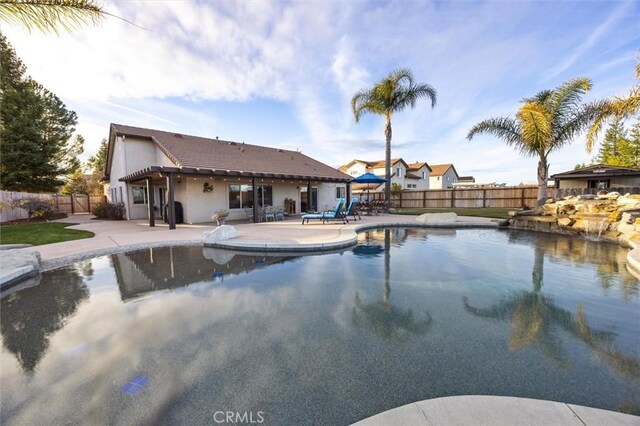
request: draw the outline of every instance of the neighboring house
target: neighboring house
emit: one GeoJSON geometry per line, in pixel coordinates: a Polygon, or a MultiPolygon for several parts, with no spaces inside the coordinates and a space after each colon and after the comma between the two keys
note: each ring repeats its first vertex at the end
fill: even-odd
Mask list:
{"type": "Polygon", "coordinates": [[[475,184],[475,178],[472,176],[460,176],[458,179],[458,184],[462,185],[465,184],[475,184]]]}
{"type": "Polygon", "coordinates": [[[555,188],[560,189],[584,188],[597,189],[602,189],[628,187],[640,187],[640,169],[617,166],[613,166],[601,164],[594,165],[553,175],[551,177],[555,182],[555,188]]]}
{"type": "Polygon", "coordinates": [[[443,189],[452,188],[454,184],[458,183],[459,177],[457,173],[453,164],[441,164],[437,165],[431,165],[432,170],[429,181],[429,189],[443,189]]]}
{"type": "MultiPolygon", "coordinates": [[[[391,184],[395,183],[401,186],[405,190],[421,190],[429,188],[429,174],[431,169],[426,162],[420,162],[409,164],[405,162],[402,158],[396,158],[391,160],[391,184]]],[[[353,177],[359,176],[365,173],[372,173],[381,177],[385,177],[385,161],[365,161],[356,159],[343,166],[339,167],[339,170],[353,177]]],[[[377,186],[371,185],[369,189],[373,192],[379,192],[384,190],[384,184],[377,186]]],[[[367,189],[367,185],[356,185],[352,186],[354,191],[363,191],[367,189]]]]}
{"type": "Polygon", "coordinates": [[[105,172],[107,183],[105,192],[109,201],[125,203],[127,219],[148,219],[152,227],[156,218],[165,218],[172,228],[175,224],[172,218],[180,219],[180,212],[173,212],[171,199],[181,203],[183,222],[188,223],[210,222],[212,214],[221,208],[230,211],[229,219],[246,219],[245,209],[257,210],[264,205],[284,206],[286,199],[293,213],[331,208],[335,205],[337,198],[347,196],[349,176],[299,152],[223,140],[205,138],[111,123],[105,172]]]}

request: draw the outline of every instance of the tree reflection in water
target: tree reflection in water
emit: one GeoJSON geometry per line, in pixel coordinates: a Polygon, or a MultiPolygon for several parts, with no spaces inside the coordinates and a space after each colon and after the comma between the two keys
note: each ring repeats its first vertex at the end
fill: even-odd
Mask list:
{"type": "Polygon", "coordinates": [[[358,292],[355,295],[355,305],[352,311],[352,321],[354,325],[359,326],[365,325],[370,328],[377,334],[384,339],[388,339],[405,337],[408,333],[416,335],[422,335],[426,333],[431,326],[432,320],[431,315],[425,312],[426,319],[422,320],[416,320],[413,315],[413,311],[411,309],[404,311],[394,306],[390,302],[390,295],[391,291],[390,280],[390,229],[384,229],[384,269],[383,300],[380,302],[375,302],[367,304],[363,303],[358,292]]]}
{"type": "Polygon", "coordinates": [[[15,355],[23,370],[28,373],[32,373],[48,349],[51,335],[63,327],[70,316],[74,314],[82,302],[88,299],[90,293],[78,269],[91,273],[90,268],[82,263],[75,267],[71,266],[47,272],[46,285],[39,285],[19,291],[2,298],[0,305],[0,332],[5,348],[15,355]]]}
{"type": "Polygon", "coordinates": [[[503,321],[511,321],[511,333],[508,344],[510,349],[518,350],[531,345],[538,348],[545,357],[555,365],[564,368],[571,367],[571,360],[562,348],[560,340],[554,333],[556,327],[563,329],[589,346],[601,359],[606,360],[619,375],[629,380],[640,380],[640,359],[623,354],[613,344],[614,333],[596,330],[589,326],[585,316],[583,306],[579,304],[575,315],[555,305],[554,300],[542,294],[545,248],[536,245],[532,278],[532,292],[519,292],[495,305],[485,308],[474,307],[469,302],[467,297],[463,297],[464,309],[475,316],[503,321]]]}

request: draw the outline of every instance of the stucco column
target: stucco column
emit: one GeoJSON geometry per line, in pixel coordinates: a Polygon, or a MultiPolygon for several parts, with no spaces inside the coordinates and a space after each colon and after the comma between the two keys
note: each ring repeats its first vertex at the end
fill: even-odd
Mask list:
{"type": "Polygon", "coordinates": [[[174,178],[173,173],[168,173],[167,179],[168,195],[168,208],[169,230],[176,229],[175,207],[174,196],[174,178]]]}
{"type": "Polygon", "coordinates": [[[150,177],[146,179],[146,185],[148,197],[148,204],[149,226],[151,227],[155,227],[154,201],[154,194],[153,189],[152,178],[150,177]]]}

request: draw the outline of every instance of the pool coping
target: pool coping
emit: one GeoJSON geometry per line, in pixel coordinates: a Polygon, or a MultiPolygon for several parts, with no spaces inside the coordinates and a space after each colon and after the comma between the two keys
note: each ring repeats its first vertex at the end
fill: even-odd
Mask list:
{"type": "Polygon", "coordinates": [[[423,400],[385,411],[354,423],[353,426],[370,426],[404,424],[431,426],[440,425],[461,425],[468,424],[489,426],[535,424],[551,424],[561,426],[586,426],[610,424],[629,426],[640,424],[640,417],[628,414],[573,404],[537,399],[503,396],[481,395],[461,395],[423,400]]]}
{"type": "Polygon", "coordinates": [[[269,242],[262,240],[242,240],[232,239],[210,243],[203,243],[204,247],[233,250],[237,251],[266,252],[280,253],[285,252],[307,253],[331,251],[348,248],[357,245],[357,234],[370,230],[388,228],[413,228],[436,229],[499,229],[498,223],[455,222],[426,224],[418,222],[375,222],[361,225],[347,225],[339,229],[339,236],[336,240],[328,242],[306,243],[296,243],[280,241],[269,242]]]}

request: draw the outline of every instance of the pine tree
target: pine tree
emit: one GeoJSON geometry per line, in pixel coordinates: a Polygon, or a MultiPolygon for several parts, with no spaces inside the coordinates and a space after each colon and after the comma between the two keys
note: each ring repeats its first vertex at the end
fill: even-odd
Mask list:
{"type": "Polygon", "coordinates": [[[89,193],[92,195],[103,195],[103,185],[100,181],[105,174],[105,170],[108,146],[106,138],[103,138],[97,153],[93,156],[89,157],[87,161],[87,166],[91,172],[91,176],[89,184],[89,193]]]}
{"type": "Polygon", "coordinates": [[[616,119],[610,126],[606,133],[602,145],[596,158],[598,163],[618,166],[631,167],[635,167],[638,160],[636,147],[634,147],[632,141],[627,138],[627,133],[624,127],[623,123],[620,119],[616,119]]]}
{"type": "Polygon", "coordinates": [[[73,111],[69,111],[60,99],[26,75],[26,69],[5,37],[0,32],[0,92],[0,189],[33,192],[55,192],[64,181],[60,178],[80,166],[77,157],[82,151],[82,139],[71,140],[77,121],[77,116],[73,111]]]}
{"type": "Polygon", "coordinates": [[[89,186],[86,178],[82,168],[77,168],[74,172],[68,175],[66,182],[62,188],[60,192],[64,195],[79,194],[89,194],[89,186]]]}

